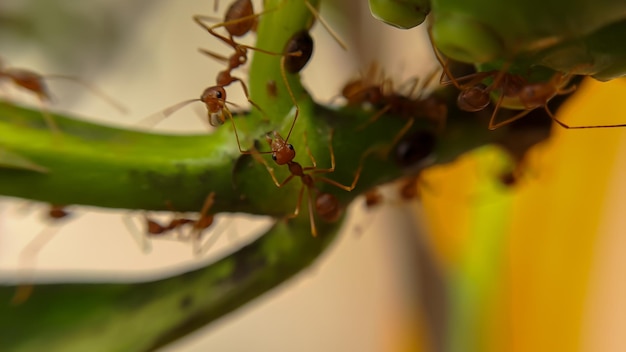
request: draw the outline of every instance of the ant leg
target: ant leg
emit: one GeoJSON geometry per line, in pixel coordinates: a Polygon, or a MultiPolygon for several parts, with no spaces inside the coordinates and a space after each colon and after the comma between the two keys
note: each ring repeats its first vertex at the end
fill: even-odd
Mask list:
{"type": "Polygon", "coordinates": [[[310,4],[308,0],[304,0],[305,5],[306,5],[309,10],[313,15],[322,25],[338,44],[342,49],[347,51],[348,49],[346,44],[345,43],[339,36],[330,26],[320,15],[318,10],[313,6],[310,4]]]}
{"type": "MultiPolygon", "coordinates": [[[[147,236],[141,232],[141,230],[137,227],[135,222],[134,222],[129,214],[123,214],[122,220],[124,224],[130,232],[133,239],[141,249],[141,251],[145,254],[150,252],[152,248],[151,242],[147,236]]],[[[147,224],[147,218],[144,212],[143,216],[147,224]]]]}
{"type": "Polygon", "coordinates": [[[400,85],[399,91],[406,89],[406,85],[407,86],[411,87],[408,92],[408,93],[404,95],[407,97],[411,97],[417,88],[420,82],[420,81],[419,77],[413,77],[408,80],[400,85]]]}
{"type": "MultiPolygon", "coordinates": [[[[501,127],[520,119],[525,116],[529,113],[535,109],[528,109],[530,110],[525,110],[514,116],[510,118],[500,122],[496,124],[492,124],[492,122],[495,117],[495,115],[493,115],[488,128],[491,130],[494,130],[501,127]]],[[[569,128],[561,122],[557,120],[552,116],[550,117],[557,123],[562,126],[566,128],[569,128]]]]}
{"type": "Polygon", "coordinates": [[[390,144],[388,148],[389,149],[391,148],[398,143],[403,136],[409,131],[413,124],[415,120],[415,118],[409,118],[407,122],[402,128],[396,135],[390,144]]]}
{"type": "Polygon", "coordinates": [[[93,85],[87,82],[76,77],[69,76],[63,75],[46,75],[45,78],[59,79],[71,81],[79,85],[88,90],[93,94],[101,98],[120,113],[124,114],[128,113],[128,109],[119,102],[110,96],[105,93],[100,89],[93,85]]]}
{"type": "Polygon", "coordinates": [[[197,248],[193,249],[195,255],[200,257],[207,253],[213,246],[217,241],[222,233],[226,230],[226,226],[220,226],[214,229],[208,234],[206,239],[203,242],[202,239],[198,239],[197,248]]]}
{"type": "Polygon", "coordinates": [[[198,51],[212,58],[222,62],[228,62],[229,60],[229,58],[227,57],[208,50],[203,48],[198,48],[198,51]]]}
{"type": "Polygon", "coordinates": [[[447,85],[451,83],[458,89],[462,89],[460,85],[452,74],[448,66],[447,62],[439,51],[435,44],[434,39],[432,33],[432,26],[429,26],[428,31],[428,35],[431,42],[431,47],[432,45],[434,55],[442,68],[442,73],[441,73],[439,81],[441,85],[447,85]],[[446,82],[445,80],[446,75],[450,79],[446,82]]]}
{"type": "Polygon", "coordinates": [[[496,124],[495,119],[499,110],[504,97],[504,93],[505,92],[501,91],[500,96],[494,108],[494,110],[490,119],[488,127],[489,130],[495,130],[495,129],[511,122],[522,117],[524,115],[517,117],[517,115],[512,118],[502,122],[496,124]]]}
{"type": "MultiPolygon", "coordinates": [[[[303,142],[305,145],[306,152],[310,159],[312,163],[312,167],[307,167],[303,168],[303,171],[313,170],[317,169],[317,164],[308,144],[307,136],[306,131],[303,134],[303,142]]],[[[333,133],[331,129],[331,137],[333,133]]]]}
{"type": "Polygon", "coordinates": [[[222,109],[223,112],[225,112],[229,120],[231,121],[235,135],[237,144],[238,144],[238,148],[241,154],[268,154],[266,153],[256,151],[244,150],[241,147],[240,141],[235,122],[233,117],[229,109],[224,105],[222,109]]]}
{"type": "MultiPolygon", "coordinates": [[[[299,107],[297,101],[288,81],[287,78],[285,66],[285,60],[286,56],[281,57],[281,62],[280,69],[282,78],[285,85],[287,89],[289,95],[295,108],[295,113],[293,121],[285,141],[286,142],[288,141],[292,132],[298,117],[299,113],[299,107]]],[[[297,51],[300,53],[302,51],[297,51]]]]}
{"type": "Polygon", "coordinates": [[[310,220],[311,233],[313,237],[317,237],[317,230],[316,226],[315,221],[313,206],[313,197],[311,193],[312,192],[312,188],[311,187],[307,187],[308,202],[309,222],[310,220]]]}
{"type": "Polygon", "coordinates": [[[248,102],[258,110],[264,116],[266,121],[270,120],[266,113],[260,106],[250,99],[248,90],[246,85],[242,79],[236,77],[232,77],[234,81],[238,81],[241,85],[244,92],[246,98],[248,102]]]}
{"type": "Polygon", "coordinates": [[[293,179],[294,175],[292,174],[285,179],[282,183],[277,180],[273,167],[269,166],[269,164],[259,155],[264,153],[262,152],[251,152],[250,155],[252,155],[255,160],[265,166],[273,181],[278,188],[282,187],[293,179]]]}
{"type": "Polygon", "coordinates": [[[441,85],[447,85],[452,84],[458,89],[462,90],[480,82],[487,77],[493,74],[493,71],[481,72],[477,72],[473,74],[467,75],[457,79],[453,75],[448,66],[447,60],[444,60],[439,51],[436,47],[433,40],[432,35],[431,29],[429,28],[428,32],[431,42],[435,56],[442,68],[442,72],[439,80],[441,85]],[[471,80],[463,84],[459,83],[466,80],[471,80]],[[450,80],[443,80],[447,76],[450,80]]]}
{"type": "Polygon", "coordinates": [[[19,260],[21,263],[23,281],[18,286],[11,300],[11,304],[15,305],[19,305],[27,301],[32,294],[33,290],[33,274],[36,263],[37,255],[42,248],[53,239],[60,229],[59,225],[50,228],[46,228],[41,232],[30,242],[26,246],[19,255],[19,260]]]}
{"type": "Polygon", "coordinates": [[[382,116],[392,108],[392,104],[388,104],[380,110],[375,113],[369,120],[362,124],[358,126],[357,126],[356,130],[359,131],[364,129],[368,126],[375,122],[382,116]]]}
{"type": "Polygon", "coordinates": [[[45,105],[45,103],[43,100],[39,99],[39,107],[41,111],[42,115],[47,126],[51,129],[54,134],[61,134],[61,131],[50,113],[45,105]]]}
{"type": "Polygon", "coordinates": [[[192,244],[192,250],[195,256],[201,254],[202,245],[202,240],[201,235],[204,230],[211,226],[214,220],[214,215],[209,213],[210,209],[211,209],[215,202],[215,192],[211,192],[205,199],[204,203],[198,218],[194,223],[192,227],[192,231],[190,236],[192,244]]]}
{"type": "MultiPolygon", "coordinates": [[[[326,177],[319,176],[314,179],[333,185],[346,191],[351,191],[355,188],[357,184],[363,169],[365,160],[368,155],[377,150],[373,147],[371,147],[361,156],[359,164],[353,180],[350,186],[347,186],[326,177]]],[[[335,159],[334,150],[332,146],[332,139],[333,133],[331,132],[329,143],[329,148],[331,159],[331,167],[327,169],[317,169],[311,170],[311,173],[317,174],[320,173],[330,173],[334,172],[335,168],[335,159]]]]}
{"type": "Polygon", "coordinates": [[[308,207],[309,217],[311,229],[311,233],[313,237],[317,237],[317,231],[315,223],[313,204],[313,198],[311,192],[311,187],[307,187],[303,184],[300,189],[297,202],[296,207],[293,213],[285,217],[285,218],[289,219],[297,217],[299,215],[304,189],[307,188],[308,203],[308,207]]]}
{"type": "Polygon", "coordinates": [[[544,108],[549,117],[556,123],[560,125],[562,127],[566,129],[585,129],[606,128],[611,128],[626,127],[626,124],[617,124],[601,125],[579,126],[570,126],[562,122],[556,118],[546,105],[545,104],[544,108]]]}

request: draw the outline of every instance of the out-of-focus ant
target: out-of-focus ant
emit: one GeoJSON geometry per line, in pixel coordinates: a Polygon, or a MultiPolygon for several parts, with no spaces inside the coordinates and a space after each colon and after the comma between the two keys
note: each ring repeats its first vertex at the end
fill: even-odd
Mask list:
{"type": "MultiPolygon", "coordinates": [[[[0,59],[0,82],[5,81],[9,81],[18,87],[33,93],[38,99],[41,104],[46,104],[52,102],[52,97],[45,80],[50,79],[60,79],[74,82],[86,88],[96,95],[100,97],[120,112],[125,113],[127,109],[95,87],[75,77],[60,75],[42,75],[30,70],[18,68],[5,67],[0,59]]],[[[49,128],[55,132],[59,132],[59,129],[52,117],[42,105],[42,114],[49,128]]]]}
{"type": "Polygon", "coordinates": [[[436,57],[443,69],[442,75],[440,80],[442,84],[451,84],[460,90],[457,100],[457,104],[462,111],[477,112],[485,109],[491,103],[491,94],[495,92],[499,95],[495,104],[488,127],[491,130],[507,125],[525,116],[532,111],[539,108],[543,108],[552,120],[565,129],[580,129],[626,127],[626,124],[617,124],[582,126],[570,126],[556,118],[547,105],[556,96],[570,94],[576,89],[576,85],[570,85],[573,76],[562,72],[555,72],[548,81],[540,82],[531,82],[522,75],[507,72],[510,64],[504,64],[500,70],[494,70],[479,72],[460,77],[454,77],[445,61],[433,43],[433,49],[436,57]],[[516,106],[523,110],[503,121],[497,122],[498,113],[503,105],[510,106],[516,106]],[[492,79],[490,84],[482,83],[487,79],[492,79]],[[444,76],[448,76],[448,81],[444,80],[444,76]]]}
{"type": "MultiPolygon", "coordinates": [[[[146,214],[143,214],[143,220],[145,227],[145,231],[143,235],[137,239],[143,251],[148,251],[150,247],[148,240],[152,238],[163,238],[175,231],[177,233],[170,237],[177,241],[186,242],[191,242],[192,250],[195,255],[199,255],[205,252],[208,246],[203,239],[203,232],[214,224],[215,215],[209,212],[215,201],[215,192],[211,192],[206,198],[202,208],[198,216],[194,219],[182,216],[176,216],[164,224],[146,214]],[[185,227],[189,227],[188,231],[183,231],[185,227]]],[[[130,218],[125,218],[126,223],[132,233],[136,235],[135,226],[130,218]]]]}

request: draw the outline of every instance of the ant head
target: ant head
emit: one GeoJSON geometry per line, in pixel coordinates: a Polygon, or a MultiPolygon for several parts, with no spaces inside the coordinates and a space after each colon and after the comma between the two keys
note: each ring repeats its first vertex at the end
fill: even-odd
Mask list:
{"type": "Polygon", "coordinates": [[[226,92],[224,88],[220,86],[211,86],[213,87],[206,88],[203,92],[199,100],[203,102],[207,105],[209,112],[213,113],[217,112],[222,109],[225,105],[226,99],[226,92]]]}
{"type": "Polygon", "coordinates": [[[279,132],[273,131],[273,138],[268,134],[266,135],[266,139],[272,151],[272,159],[279,165],[283,165],[292,162],[295,157],[296,153],[294,147],[290,144],[285,141],[278,133],[279,132]]]}
{"type": "Polygon", "coordinates": [[[478,84],[463,90],[460,92],[457,98],[457,104],[460,109],[464,111],[471,112],[476,112],[480,111],[484,109],[489,105],[490,101],[490,96],[489,91],[484,84],[478,84]]]}
{"type": "Polygon", "coordinates": [[[5,71],[6,75],[17,85],[36,94],[43,100],[49,100],[50,96],[47,88],[42,76],[34,72],[28,70],[16,69],[10,69],[5,71]]]}

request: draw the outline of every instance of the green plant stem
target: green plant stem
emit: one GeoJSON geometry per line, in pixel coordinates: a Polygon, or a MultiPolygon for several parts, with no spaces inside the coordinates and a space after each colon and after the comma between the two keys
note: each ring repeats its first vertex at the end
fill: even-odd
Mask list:
{"type": "Polygon", "coordinates": [[[305,220],[288,223],[279,222],[257,241],[206,267],[168,278],[145,283],[78,283],[38,285],[27,302],[20,305],[8,305],[16,290],[11,286],[0,286],[0,340],[3,351],[138,351],[148,351],[164,345],[198,328],[253,299],[297,273],[318,257],[335,236],[338,226],[321,226],[323,236],[317,239],[307,235],[309,225],[305,220]]]}

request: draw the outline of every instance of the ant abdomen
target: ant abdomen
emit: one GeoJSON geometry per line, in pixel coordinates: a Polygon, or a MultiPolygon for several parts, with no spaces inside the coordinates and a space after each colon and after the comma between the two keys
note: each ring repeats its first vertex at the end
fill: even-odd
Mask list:
{"type": "Polygon", "coordinates": [[[287,43],[285,47],[284,54],[286,55],[284,58],[284,66],[286,71],[293,74],[301,71],[311,58],[314,46],[313,40],[308,31],[304,30],[293,35],[287,43]]]}
{"type": "Polygon", "coordinates": [[[340,206],[339,202],[335,196],[331,194],[327,193],[319,193],[315,200],[315,205],[318,216],[327,222],[334,222],[338,220],[342,213],[342,210],[340,206]]]}
{"type": "Polygon", "coordinates": [[[224,26],[229,34],[234,37],[239,37],[244,35],[251,31],[254,27],[257,19],[254,15],[254,9],[251,0],[236,0],[229,8],[226,13],[224,21],[225,25],[224,26]],[[249,19],[239,20],[239,19],[250,17],[249,19]]]}
{"type": "Polygon", "coordinates": [[[460,92],[457,98],[457,104],[460,109],[464,111],[471,112],[476,112],[484,110],[489,104],[491,100],[489,92],[484,84],[478,84],[468,88],[460,92]]]}

